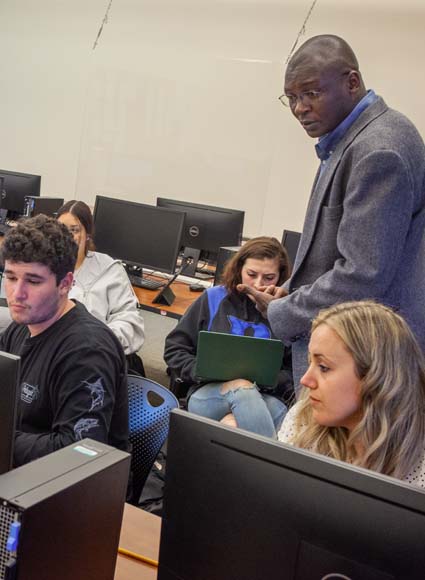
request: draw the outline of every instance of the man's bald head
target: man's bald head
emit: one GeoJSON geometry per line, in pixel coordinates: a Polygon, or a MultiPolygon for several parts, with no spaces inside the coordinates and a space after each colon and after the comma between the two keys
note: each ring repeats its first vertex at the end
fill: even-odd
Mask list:
{"type": "Polygon", "coordinates": [[[318,35],[307,40],[293,55],[288,64],[286,74],[292,74],[298,68],[310,65],[319,70],[334,71],[337,73],[341,73],[347,70],[352,70],[359,71],[359,67],[357,59],[353,51],[347,42],[338,36],[332,35],[318,35]]]}

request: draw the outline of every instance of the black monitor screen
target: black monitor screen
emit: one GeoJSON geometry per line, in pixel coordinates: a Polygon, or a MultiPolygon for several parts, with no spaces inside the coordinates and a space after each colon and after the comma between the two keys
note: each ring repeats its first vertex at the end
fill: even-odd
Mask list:
{"type": "Polygon", "coordinates": [[[20,357],[19,357],[0,351],[0,475],[10,469],[12,465],[14,435],[16,415],[18,390],[17,388],[19,376],[20,357]]]}
{"type": "Polygon", "coordinates": [[[295,231],[285,230],[284,229],[282,237],[282,244],[285,248],[291,261],[292,267],[294,264],[301,236],[301,233],[295,231]]]}
{"type": "Polygon", "coordinates": [[[168,208],[185,212],[186,215],[182,240],[182,246],[196,249],[206,253],[211,253],[214,259],[216,259],[220,246],[237,246],[241,244],[242,238],[244,219],[244,211],[224,208],[168,199],[159,197],[156,204],[161,207],[168,208]]]}
{"type": "Polygon", "coordinates": [[[17,215],[23,215],[25,208],[25,196],[40,196],[41,176],[4,170],[0,170],[0,191],[1,193],[0,208],[5,209],[17,215]]]}
{"type": "Polygon", "coordinates": [[[158,580],[215,580],[222,577],[228,580],[254,580],[277,579],[309,580],[338,579],[363,580],[423,580],[425,568],[425,491],[400,481],[285,445],[264,437],[224,426],[182,411],[172,411],[168,446],[164,509],[162,525],[158,580]]]}
{"type": "Polygon", "coordinates": [[[25,217],[34,217],[39,214],[42,214],[53,217],[56,217],[58,209],[64,204],[64,198],[45,197],[41,197],[27,196],[25,199],[25,217]]]}
{"type": "Polygon", "coordinates": [[[180,240],[185,216],[178,212],[157,207],[108,197],[97,196],[94,211],[95,235],[95,243],[97,250],[129,264],[169,273],[174,273],[180,245],[180,240]]]}

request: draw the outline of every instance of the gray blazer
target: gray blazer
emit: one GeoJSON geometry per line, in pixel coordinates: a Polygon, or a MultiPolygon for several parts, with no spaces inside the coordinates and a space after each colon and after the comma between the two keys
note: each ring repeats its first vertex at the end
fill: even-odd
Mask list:
{"type": "Polygon", "coordinates": [[[272,302],[268,309],[268,317],[275,335],[293,343],[294,379],[298,380],[307,367],[307,345],[312,320],[320,309],[348,300],[373,299],[396,308],[407,319],[421,344],[425,348],[425,152],[423,140],[411,122],[401,114],[387,107],[383,99],[379,98],[361,114],[338,144],[320,178],[316,177],[306,214],[305,222],[292,276],[287,285],[289,296],[272,302]]]}

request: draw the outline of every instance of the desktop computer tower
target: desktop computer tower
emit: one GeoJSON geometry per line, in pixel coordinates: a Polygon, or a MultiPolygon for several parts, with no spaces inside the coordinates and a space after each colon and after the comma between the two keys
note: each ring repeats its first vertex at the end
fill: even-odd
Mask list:
{"type": "Polygon", "coordinates": [[[74,580],[78,578],[86,580],[113,580],[130,464],[130,455],[111,447],[89,439],[85,439],[0,476],[0,580],[74,580]]]}
{"type": "Polygon", "coordinates": [[[220,247],[218,253],[217,264],[215,272],[214,282],[214,286],[221,284],[221,278],[225,265],[228,261],[240,248],[240,246],[228,246],[226,247],[220,247]]]}
{"type": "Polygon", "coordinates": [[[41,213],[53,217],[55,217],[58,210],[64,203],[64,198],[30,196],[26,196],[24,202],[24,217],[33,217],[41,213]]]}

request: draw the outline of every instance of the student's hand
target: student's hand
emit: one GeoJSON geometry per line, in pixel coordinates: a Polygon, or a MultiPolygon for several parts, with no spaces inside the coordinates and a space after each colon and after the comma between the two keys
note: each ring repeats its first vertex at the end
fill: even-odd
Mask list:
{"type": "Polygon", "coordinates": [[[238,283],[237,288],[238,291],[247,295],[256,305],[257,310],[262,314],[264,318],[267,318],[267,308],[271,301],[281,298],[287,295],[287,293],[282,287],[270,286],[260,287],[260,289],[256,289],[250,286],[238,283]]]}
{"type": "Polygon", "coordinates": [[[270,285],[266,286],[263,286],[259,288],[259,290],[267,294],[271,295],[275,298],[281,298],[287,296],[288,294],[287,290],[280,286],[270,285]]]}

